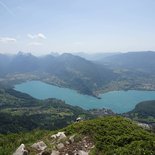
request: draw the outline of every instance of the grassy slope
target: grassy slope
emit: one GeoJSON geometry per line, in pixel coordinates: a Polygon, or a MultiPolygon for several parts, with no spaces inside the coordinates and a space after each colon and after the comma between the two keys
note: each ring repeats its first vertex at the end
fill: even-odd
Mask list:
{"type": "Polygon", "coordinates": [[[127,116],[135,120],[147,122],[153,122],[151,123],[155,122],[155,100],[150,100],[152,101],[145,101],[141,102],[135,106],[137,107],[133,108],[135,109],[131,111],[124,115],[129,115],[127,116]]]}
{"type": "Polygon", "coordinates": [[[120,155],[120,154],[124,155],[125,154],[133,154],[137,155],[146,154],[150,155],[151,153],[155,154],[155,135],[144,130],[136,125],[135,123],[128,119],[126,119],[122,117],[103,117],[105,118],[101,118],[84,122],[82,122],[78,124],[74,124],[66,128],[66,132],[68,133],[72,133],[76,132],[82,134],[91,135],[92,138],[95,143],[96,146],[93,154],[102,154],[100,155],[106,154],[111,155],[116,154],[120,155]]]}
{"type": "MultiPolygon", "coordinates": [[[[95,144],[95,148],[92,150],[91,154],[98,155],[114,155],[112,154],[121,155],[132,155],[139,155],[146,154],[148,155],[155,154],[155,134],[149,132],[137,126],[135,123],[128,119],[126,119],[122,117],[114,117],[110,116],[112,117],[106,117],[75,123],[61,130],[66,132],[67,135],[77,134],[82,135],[86,135],[90,137],[95,144]]],[[[32,144],[38,140],[43,140],[49,147],[49,138],[52,133],[51,131],[32,131],[34,132],[26,133],[14,134],[4,135],[0,135],[0,155],[6,155],[10,154],[22,143],[26,144],[27,148],[28,147],[32,144]]]]}
{"type": "Polygon", "coordinates": [[[39,100],[35,99],[30,96],[26,94],[15,91],[11,89],[12,90],[1,90],[0,95],[0,133],[14,133],[24,131],[30,131],[38,128],[39,129],[53,130],[64,127],[71,123],[71,122],[75,121],[78,116],[81,115],[85,116],[86,118],[90,118],[93,116],[81,108],[72,106],[67,104],[63,101],[55,99],[39,100]]]}

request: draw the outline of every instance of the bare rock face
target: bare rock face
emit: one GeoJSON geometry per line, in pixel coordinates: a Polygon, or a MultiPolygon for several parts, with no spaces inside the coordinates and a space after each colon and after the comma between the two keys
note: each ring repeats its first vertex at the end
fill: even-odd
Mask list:
{"type": "Polygon", "coordinates": [[[58,132],[58,133],[51,136],[51,138],[57,139],[60,140],[66,138],[66,136],[64,132],[58,132]]]}
{"type": "Polygon", "coordinates": [[[25,149],[25,145],[23,144],[21,144],[13,154],[14,155],[28,155],[28,151],[25,149]]]}
{"type": "Polygon", "coordinates": [[[41,142],[34,143],[31,147],[37,150],[38,151],[42,151],[46,149],[47,147],[47,146],[43,141],[39,141],[41,142]]]}

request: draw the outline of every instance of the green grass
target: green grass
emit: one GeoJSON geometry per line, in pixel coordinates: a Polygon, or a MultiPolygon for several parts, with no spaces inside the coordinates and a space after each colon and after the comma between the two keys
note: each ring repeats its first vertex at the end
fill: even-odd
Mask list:
{"type": "MultiPolygon", "coordinates": [[[[144,155],[142,154],[149,155],[154,155],[155,153],[155,134],[147,131],[138,126],[137,125],[137,124],[128,119],[122,117],[114,116],[107,116],[109,117],[104,117],[91,120],[83,121],[78,123],[74,123],[65,128],[64,128],[59,131],[65,131],[66,135],[69,136],[75,134],[81,137],[85,136],[89,136],[95,145],[95,148],[91,151],[90,155],[144,155]]],[[[30,146],[35,142],[42,140],[46,143],[48,147],[47,149],[50,150],[52,149],[51,141],[50,136],[54,133],[53,131],[35,130],[34,131],[27,133],[12,134],[4,135],[0,135],[0,155],[8,155],[12,154],[21,143],[24,143],[29,150],[31,151],[30,155],[36,154],[35,153],[30,146]]]]}
{"type": "Polygon", "coordinates": [[[95,154],[102,155],[112,155],[116,154],[121,155],[139,155],[146,154],[148,155],[155,154],[155,134],[151,133],[150,133],[139,127],[134,123],[130,120],[126,119],[122,117],[103,117],[105,118],[100,118],[93,120],[91,120],[73,124],[69,126],[65,129],[66,133],[70,134],[77,133],[90,136],[95,143],[95,147],[93,151],[92,150],[92,154],[97,155],[95,154]]]}

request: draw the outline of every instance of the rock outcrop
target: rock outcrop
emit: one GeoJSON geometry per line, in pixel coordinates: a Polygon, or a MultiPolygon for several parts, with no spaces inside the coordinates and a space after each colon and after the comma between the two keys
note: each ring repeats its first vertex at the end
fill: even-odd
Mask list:
{"type": "Polygon", "coordinates": [[[14,155],[28,155],[28,151],[25,149],[25,145],[23,144],[21,144],[13,154],[14,155]]]}
{"type": "Polygon", "coordinates": [[[59,140],[66,138],[66,136],[64,132],[58,132],[58,133],[51,136],[51,138],[53,138],[59,140]]]}
{"type": "Polygon", "coordinates": [[[47,146],[43,141],[39,141],[41,142],[34,143],[31,147],[37,150],[38,151],[42,151],[46,149],[47,147],[47,146]]]}
{"type": "MultiPolygon", "coordinates": [[[[88,136],[82,137],[78,137],[80,136],[75,134],[73,135],[66,136],[64,132],[58,132],[58,133],[51,136],[51,140],[49,137],[48,145],[45,144],[44,141],[40,141],[33,144],[29,150],[31,150],[30,153],[30,155],[33,151],[33,154],[40,155],[88,155],[90,150],[92,149],[93,145],[92,141],[91,140],[88,136]]],[[[22,143],[13,155],[29,155],[28,151],[25,149],[25,145],[23,144],[22,143]]]]}

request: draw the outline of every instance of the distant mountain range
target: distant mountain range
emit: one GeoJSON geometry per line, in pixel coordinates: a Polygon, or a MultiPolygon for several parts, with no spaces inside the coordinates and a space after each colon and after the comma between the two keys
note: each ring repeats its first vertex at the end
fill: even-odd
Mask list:
{"type": "Polygon", "coordinates": [[[131,52],[118,54],[110,56],[109,56],[99,59],[98,60],[99,63],[102,64],[109,66],[113,68],[118,68],[134,70],[149,73],[151,73],[155,71],[155,52],[151,51],[146,51],[148,52],[131,52]]]}
{"type": "Polygon", "coordinates": [[[95,96],[101,92],[105,92],[113,90],[127,90],[131,89],[144,90],[155,90],[155,56],[155,52],[147,51],[149,52],[136,52],[122,53],[104,54],[100,54],[95,57],[94,53],[94,60],[92,61],[86,59],[72,54],[66,53],[60,55],[56,54],[53,54],[37,57],[31,54],[32,53],[26,54],[19,52],[18,54],[9,56],[9,55],[0,54],[0,77],[4,79],[6,77],[14,78],[14,82],[18,78],[17,82],[24,77],[26,77],[22,80],[31,80],[31,78],[39,80],[60,86],[74,89],[81,93],[90,95],[95,96]]]}
{"type": "Polygon", "coordinates": [[[57,80],[62,81],[61,84],[62,85],[66,87],[70,87],[77,90],[82,93],[92,95],[94,95],[92,91],[103,85],[108,83],[111,80],[116,77],[116,74],[111,71],[111,70],[106,68],[103,66],[96,64],[81,57],[66,53],[59,56],[48,55],[40,57],[36,57],[31,54],[24,54],[20,52],[16,55],[10,56],[0,54],[0,72],[3,77],[7,75],[8,74],[12,74],[29,73],[34,74],[36,73],[39,77],[46,73],[46,77],[47,79],[47,74],[49,78],[54,76],[57,80]]]}

